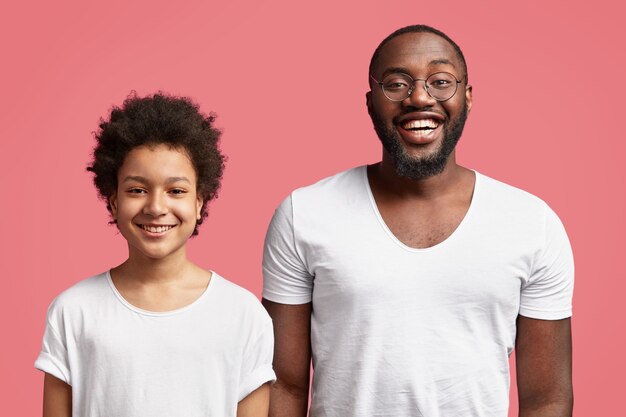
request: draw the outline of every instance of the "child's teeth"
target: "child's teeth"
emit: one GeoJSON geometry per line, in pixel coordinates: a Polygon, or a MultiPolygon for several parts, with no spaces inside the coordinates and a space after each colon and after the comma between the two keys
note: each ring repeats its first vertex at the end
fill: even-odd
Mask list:
{"type": "Polygon", "coordinates": [[[145,225],[143,226],[144,230],[148,231],[152,233],[161,233],[168,230],[172,228],[174,226],[147,226],[145,225]]]}

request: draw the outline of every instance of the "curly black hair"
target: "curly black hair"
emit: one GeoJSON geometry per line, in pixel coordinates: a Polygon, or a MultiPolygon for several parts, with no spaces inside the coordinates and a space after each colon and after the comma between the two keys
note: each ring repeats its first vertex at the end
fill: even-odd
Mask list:
{"type": "MultiPolygon", "coordinates": [[[[99,130],[94,133],[97,143],[93,151],[93,158],[86,170],[94,174],[93,180],[100,196],[106,203],[108,211],[112,213],[109,198],[117,191],[118,181],[118,172],[129,152],[138,146],[153,146],[164,144],[173,148],[184,149],[189,156],[197,176],[197,193],[203,200],[200,219],[198,220],[192,236],[198,235],[198,227],[208,215],[207,203],[216,197],[223,173],[225,158],[218,146],[221,131],[214,127],[215,114],[206,115],[200,112],[198,105],[188,98],[174,96],[161,92],[144,97],[139,97],[132,91],[121,107],[113,107],[108,120],[100,119],[99,130]]],[[[112,219],[111,224],[117,223],[112,219]]]]}

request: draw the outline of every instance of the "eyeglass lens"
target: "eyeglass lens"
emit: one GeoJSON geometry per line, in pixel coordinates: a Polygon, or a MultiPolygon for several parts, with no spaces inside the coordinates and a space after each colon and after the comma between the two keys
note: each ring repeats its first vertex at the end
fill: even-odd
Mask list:
{"type": "MultiPolygon", "coordinates": [[[[409,75],[401,73],[389,74],[384,78],[381,85],[384,93],[390,100],[397,101],[401,101],[409,97],[414,90],[417,80],[414,81],[409,75]]],[[[439,72],[430,75],[425,82],[425,88],[429,95],[439,101],[449,100],[455,93],[457,89],[457,80],[452,74],[445,72],[439,72]]]]}

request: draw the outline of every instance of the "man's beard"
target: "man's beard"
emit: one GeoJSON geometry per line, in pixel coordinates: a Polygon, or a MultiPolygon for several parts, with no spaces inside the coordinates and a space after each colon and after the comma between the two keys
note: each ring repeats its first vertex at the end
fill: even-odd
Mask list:
{"type": "Polygon", "coordinates": [[[467,117],[467,108],[463,106],[460,114],[453,120],[449,120],[449,123],[444,126],[443,135],[443,140],[439,147],[434,153],[424,157],[414,157],[410,156],[403,146],[401,137],[398,132],[387,127],[375,111],[371,111],[371,116],[375,130],[379,138],[385,149],[391,157],[398,175],[406,177],[410,179],[417,180],[425,179],[441,173],[444,169],[450,155],[455,148],[461,136],[467,117]]]}

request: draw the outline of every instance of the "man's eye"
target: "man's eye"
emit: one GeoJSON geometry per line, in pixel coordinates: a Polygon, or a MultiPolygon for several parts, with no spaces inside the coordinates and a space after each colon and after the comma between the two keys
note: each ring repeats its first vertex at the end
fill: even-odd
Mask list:
{"type": "Polygon", "coordinates": [[[451,87],[454,85],[455,81],[451,76],[448,76],[444,74],[439,74],[434,77],[428,81],[429,86],[438,89],[446,89],[451,87]]]}
{"type": "Polygon", "coordinates": [[[431,85],[438,87],[443,87],[448,85],[451,83],[447,80],[434,80],[431,85]]]}
{"type": "Polygon", "coordinates": [[[385,84],[385,89],[390,90],[396,90],[405,89],[409,87],[405,80],[398,80],[396,81],[390,81],[386,83],[385,84]]]}

